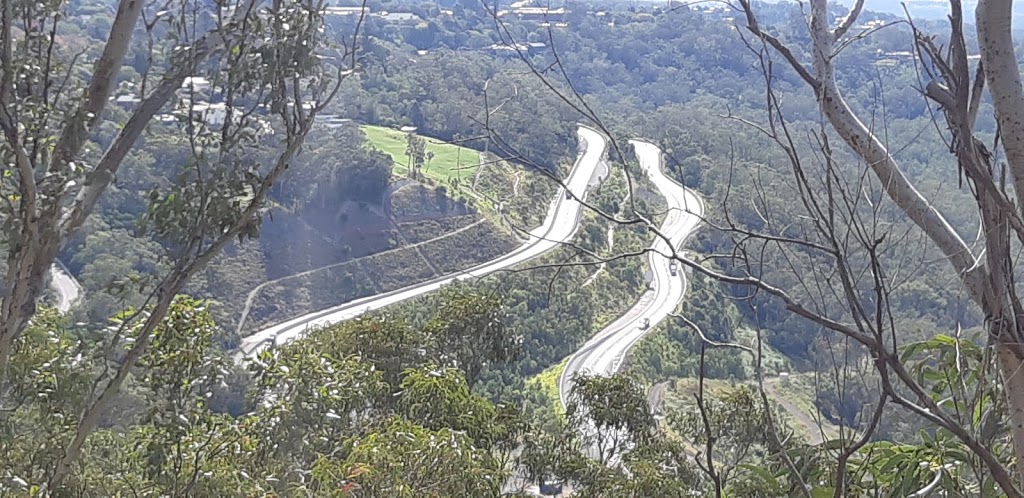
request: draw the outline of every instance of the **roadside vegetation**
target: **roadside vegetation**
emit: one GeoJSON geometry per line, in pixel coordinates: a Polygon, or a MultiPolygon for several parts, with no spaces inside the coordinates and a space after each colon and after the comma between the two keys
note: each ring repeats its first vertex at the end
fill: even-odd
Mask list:
{"type": "Polygon", "coordinates": [[[405,237],[409,243],[417,243],[424,242],[467,227],[482,221],[474,215],[463,215],[434,219],[427,219],[411,222],[400,223],[400,227],[405,237]]]}
{"type": "MultiPolygon", "coordinates": [[[[527,231],[540,225],[547,214],[547,210],[559,186],[535,168],[498,159],[494,156],[478,170],[473,183],[473,190],[483,197],[493,207],[486,214],[497,213],[497,221],[511,230],[520,233],[527,231]],[[550,199],[546,202],[539,201],[550,199]]],[[[564,175],[570,170],[568,164],[559,171],[564,175]]]]}

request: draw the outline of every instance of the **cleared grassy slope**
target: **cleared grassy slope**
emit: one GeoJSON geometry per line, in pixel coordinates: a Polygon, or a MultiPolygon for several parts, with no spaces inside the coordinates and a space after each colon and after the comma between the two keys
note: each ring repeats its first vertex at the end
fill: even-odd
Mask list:
{"type": "MultiPolygon", "coordinates": [[[[448,185],[450,179],[460,179],[460,181],[471,181],[479,165],[479,152],[471,149],[447,143],[428,137],[421,137],[426,141],[426,153],[433,153],[433,157],[423,167],[423,175],[442,185],[448,185]]],[[[399,176],[406,176],[409,171],[409,158],[406,154],[407,140],[407,133],[386,127],[364,125],[360,126],[372,146],[391,156],[394,162],[394,173],[399,176]]]]}

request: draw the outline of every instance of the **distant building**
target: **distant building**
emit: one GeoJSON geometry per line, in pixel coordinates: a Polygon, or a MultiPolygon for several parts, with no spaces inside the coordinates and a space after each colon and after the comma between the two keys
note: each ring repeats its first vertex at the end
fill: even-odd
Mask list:
{"type": "MultiPolygon", "coordinates": [[[[227,121],[229,108],[225,103],[211,103],[202,101],[194,103],[190,106],[186,104],[173,115],[163,115],[158,119],[162,122],[169,124],[175,121],[190,121],[194,123],[203,123],[208,130],[217,130],[223,127],[227,121]]],[[[231,122],[237,126],[244,124],[245,128],[251,131],[256,137],[274,134],[274,130],[269,121],[253,113],[246,115],[246,110],[239,108],[231,108],[231,122]]]]}
{"type": "Polygon", "coordinates": [[[568,11],[563,7],[556,8],[542,7],[520,7],[522,8],[512,9],[511,12],[520,16],[561,15],[565,15],[568,11]]]}
{"type": "Polygon", "coordinates": [[[515,2],[510,5],[508,10],[502,10],[497,12],[497,17],[503,17],[511,15],[523,20],[558,22],[564,21],[569,11],[564,7],[560,7],[556,8],[533,6],[531,0],[523,0],[515,2]]]}
{"type": "Polygon", "coordinates": [[[317,122],[320,123],[326,127],[331,129],[341,127],[352,121],[348,118],[343,118],[339,116],[335,115],[318,115],[316,119],[317,122]]]}
{"type": "Polygon", "coordinates": [[[546,45],[540,42],[529,42],[531,43],[507,44],[494,44],[485,49],[493,55],[502,56],[518,56],[520,53],[530,55],[543,51],[546,45]]]}
{"type": "MultiPolygon", "coordinates": [[[[725,5],[709,5],[702,7],[695,7],[695,9],[705,14],[720,14],[725,13],[731,11],[731,8],[725,5]]],[[[677,4],[669,2],[669,6],[672,7],[677,5],[679,6],[686,5],[681,3],[677,4]]]]}
{"type": "MultiPolygon", "coordinates": [[[[301,103],[301,108],[306,111],[310,111],[314,109],[318,105],[318,101],[314,101],[306,101],[301,103]]],[[[290,109],[293,108],[295,103],[292,101],[287,101],[286,107],[290,109]]]]}
{"type": "Polygon", "coordinates": [[[195,121],[202,122],[213,128],[217,128],[222,127],[226,119],[227,111],[227,104],[220,103],[197,102],[187,109],[195,121]]]}
{"type": "Polygon", "coordinates": [[[873,63],[877,66],[894,66],[899,64],[903,61],[911,61],[917,59],[917,53],[910,51],[903,51],[885,52],[879,49],[876,53],[877,60],[873,63]]]}
{"type": "Polygon", "coordinates": [[[204,77],[193,76],[191,77],[186,77],[180,87],[185,90],[189,90],[193,92],[203,92],[208,90],[212,87],[210,81],[204,77]]]}
{"type": "MultiPolygon", "coordinates": [[[[517,46],[513,45],[493,44],[486,48],[487,52],[493,55],[502,56],[517,56],[519,52],[517,50],[517,46]]],[[[526,47],[521,47],[524,49],[526,47]]]]}
{"type": "Polygon", "coordinates": [[[870,21],[865,22],[857,26],[856,29],[861,30],[866,30],[877,29],[885,26],[886,23],[882,20],[878,19],[875,19],[870,21]]]}
{"type": "Polygon", "coordinates": [[[378,15],[386,22],[400,24],[413,24],[418,23],[423,20],[414,13],[404,12],[382,12],[378,15]]]}
{"type": "Polygon", "coordinates": [[[142,100],[133,93],[130,93],[125,95],[120,95],[115,98],[114,101],[117,106],[122,108],[126,110],[130,110],[134,109],[137,104],[142,100]]]}
{"type": "Polygon", "coordinates": [[[556,8],[540,7],[523,7],[511,9],[511,13],[522,20],[549,21],[556,22],[563,21],[568,13],[568,10],[563,7],[556,8]]]}
{"type": "Polygon", "coordinates": [[[888,57],[897,58],[915,58],[916,54],[911,51],[893,51],[895,52],[890,52],[883,54],[888,57]]]}
{"type": "Polygon", "coordinates": [[[356,16],[369,14],[369,9],[365,7],[346,7],[332,6],[330,7],[326,7],[324,13],[325,16],[356,16]]]}

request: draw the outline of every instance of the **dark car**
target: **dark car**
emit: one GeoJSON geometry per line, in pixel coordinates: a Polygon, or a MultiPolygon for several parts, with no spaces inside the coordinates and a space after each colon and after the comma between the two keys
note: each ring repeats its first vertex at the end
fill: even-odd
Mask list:
{"type": "Polygon", "coordinates": [[[539,486],[539,491],[542,496],[553,496],[561,494],[563,490],[563,483],[558,482],[550,483],[545,482],[541,482],[539,486]]]}

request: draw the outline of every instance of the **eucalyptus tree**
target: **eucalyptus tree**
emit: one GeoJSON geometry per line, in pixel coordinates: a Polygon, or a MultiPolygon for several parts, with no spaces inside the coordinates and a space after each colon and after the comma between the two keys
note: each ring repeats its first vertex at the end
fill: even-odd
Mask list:
{"type": "MultiPolygon", "coordinates": [[[[886,133],[884,107],[861,111],[845,99],[837,73],[843,49],[870,34],[874,28],[859,23],[864,2],[858,0],[845,16],[836,16],[827,0],[811,0],[807,13],[807,37],[787,37],[759,21],[756,3],[739,0],[741,34],[760,63],[766,86],[767,124],[753,124],[784,153],[801,215],[786,221],[762,210],[762,229],[752,231],[730,223],[726,230],[735,236],[736,250],[727,258],[735,271],[720,274],[690,260],[689,267],[727,283],[754,287],[821,329],[837,333],[861,347],[863,363],[874,367],[880,395],[868,411],[861,433],[848,439],[837,461],[835,496],[846,494],[852,478],[846,471],[849,457],[866,445],[888,403],[915,415],[967,449],[954,465],[975,468],[977,491],[994,482],[1007,496],[1020,496],[1024,475],[1024,320],[1024,303],[1020,298],[1018,256],[1024,236],[1021,208],[1024,198],[1024,97],[1010,26],[1012,0],[980,0],[973,27],[966,25],[960,0],[950,0],[949,30],[941,41],[912,27],[915,64],[919,64],[922,92],[945,122],[933,128],[944,138],[974,202],[972,209],[980,223],[977,241],[969,243],[905,171],[886,133]],[[984,318],[983,326],[991,354],[973,364],[957,353],[955,381],[938,382],[936,377],[920,376],[910,360],[923,350],[907,343],[909,333],[890,303],[909,272],[936,271],[924,256],[935,253],[950,266],[957,286],[984,318]],[[797,137],[804,133],[786,121],[784,104],[773,88],[781,73],[776,64],[812,89],[820,114],[818,129],[808,131],[810,150],[797,137]],[[814,269],[787,286],[770,274],[758,257],[768,248],[777,249],[800,267],[814,269]],[[996,142],[986,145],[976,127],[982,109],[990,109],[998,126],[996,142]],[[973,69],[965,29],[976,29],[980,56],[973,69]],[[982,415],[998,420],[1003,431],[982,427],[982,415]],[[989,382],[988,362],[1001,374],[999,383],[989,382]],[[991,96],[991,108],[982,97],[986,87],[991,96]],[[913,241],[920,237],[924,249],[920,252],[913,241]],[[831,141],[837,139],[846,147],[834,147],[831,141]]],[[[938,338],[964,352],[970,338],[957,327],[938,338]]],[[[752,201],[764,208],[764,197],[752,201]]]]}
{"type": "Polygon", "coordinates": [[[74,2],[4,0],[0,17],[0,154],[2,161],[0,217],[6,264],[0,307],[0,417],[12,410],[12,360],[20,337],[35,315],[53,259],[95,211],[128,157],[158,115],[178,123],[169,129],[187,138],[190,153],[171,175],[169,187],[151,191],[139,228],[169,249],[169,269],[147,289],[144,306],[122,318],[109,336],[112,346],[131,336],[126,346],[108,348],[108,367],[100,371],[59,461],[49,472],[47,487],[53,491],[61,486],[86,442],[133,369],[145,355],[176,294],[229,243],[257,235],[271,186],[284,174],[321,109],[336,95],[341,80],[356,71],[356,36],[338,46],[330,44],[322,24],[323,0],[232,0],[216,2],[119,0],[101,46],[79,49],[68,34],[74,2]],[[117,93],[118,79],[129,61],[142,69],[133,83],[134,105],[127,119],[119,120],[109,105],[117,93]],[[90,140],[100,128],[118,130],[103,150],[90,140]]]}

